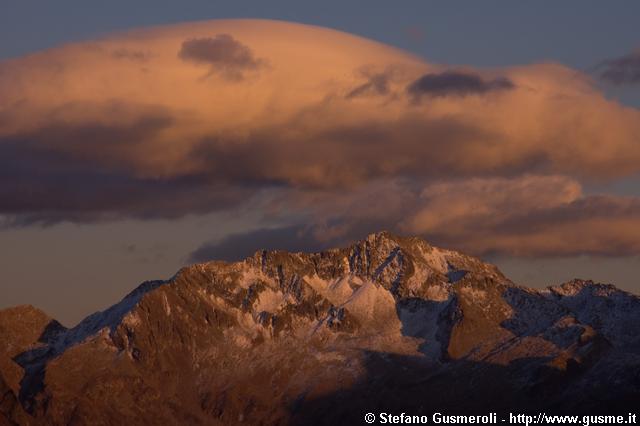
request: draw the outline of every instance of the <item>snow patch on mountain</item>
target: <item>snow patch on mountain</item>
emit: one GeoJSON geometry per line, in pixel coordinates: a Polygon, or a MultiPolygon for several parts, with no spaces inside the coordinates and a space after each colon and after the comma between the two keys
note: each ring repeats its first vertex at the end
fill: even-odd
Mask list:
{"type": "Polygon", "coordinates": [[[259,293],[257,300],[254,304],[253,309],[260,312],[265,311],[265,312],[274,313],[281,309],[281,308],[287,304],[287,297],[279,290],[275,291],[269,288],[266,288],[259,293]]]}
{"type": "Polygon", "coordinates": [[[343,308],[355,316],[361,323],[368,324],[374,322],[379,325],[384,325],[384,328],[399,329],[400,325],[395,309],[395,299],[389,291],[380,285],[370,280],[364,280],[359,277],[352,275],[345,276],[338,279],[328,281],[322,279],[316,275],[303,277],[312,288],[338,308],[343,308]]]}
{"type": "Polygon", "coordinates": [[[580,322],[589,325],[606,337],[608,341],[621,350],[636,351],[640,350],[640,297],[621,290],[611,285],[594,283],[593,281],[573,280],[558,286],[548,288],[544,295],[572,312],[580,322]]]}
{"type": "Polygon", "coordinates": [[[446,250],[442,250],[431,246],[423,247],[423,245],[419,245],[417,248],[420,254],[423,261],[430,267],[434,270],[441,274],[445,274],[448,270],[448,263],[447,259],[451,253],[446,250]]]}

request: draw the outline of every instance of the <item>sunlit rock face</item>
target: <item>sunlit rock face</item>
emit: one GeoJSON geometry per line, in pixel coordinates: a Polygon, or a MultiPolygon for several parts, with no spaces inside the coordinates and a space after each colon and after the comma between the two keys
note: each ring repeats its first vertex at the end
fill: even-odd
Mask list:
{"type": "Polygon", "coordinates": [[[261,251],[239,263],[212,262],[185,267],[169,280],[144,283],[117,304],[68,330],[31,306],[0,311],[2,416],[19,424],[113,423],[117,424],[235,424],[241,420],[250,424],[320,424],[360,420],[363,413],[395,410],[428,414],[435,410],[466,413],[534,408],[579,413],[628,409],[639,396],[640,351],[637,344],[640,298],[611,287],[581,280],[539,291],[514,285],[494,266],[457,252],[437,248],[418,238],[401,238],[382,231],[352,245],[316,253],[261,251]]]}

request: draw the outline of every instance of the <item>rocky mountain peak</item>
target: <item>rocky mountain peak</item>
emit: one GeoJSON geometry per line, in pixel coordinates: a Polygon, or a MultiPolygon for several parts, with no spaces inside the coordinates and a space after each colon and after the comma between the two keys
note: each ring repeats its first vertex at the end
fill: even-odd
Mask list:
{"type": "Polygon", "coordinates": [[[345,247],[312,253],[261,250],[243,261],[232,263],[213,261],[185,267],[169,280],[144,282],[116,305],[92,315],[68,330],[29,307],[0,312],[0,331],[11,350],[0,364],[0,376],[21,408],[11,407],[16,417],[22,408],[32,420],[52,423],[87,422],[116,418],[124,423],[235,423],[240,418],[265,424],[309,420],[316,413],[341,414],[322,409],[327,394],[350,395],[355,404],[387,403],[406,410],[427,400],[440,410],[450,406],[473,409],[469,396],[482,407],[528,407],[533,391],[551,405],[570,396],[578,407],[596,406],[582,396],[585,388],[602,390],[609,400],[637,395],[640,379],[627,372],[640,366],[640,298],[612,287],[578,280],[542,291],[514,285],[496,267],[458,252],[435,247],[420,239],[380,232],[345,247]],[[477,384],[452,390],[445,384],[472,373],[477,384]],[[488,398],[498,390],[509,396],[506,400],[488,398]]]}
{"type": "Polygon", "coordinates": [[[549,290],[555,294],[561,296],[574,296],[585,291],[592,293],[610,294],[613,292],[620,291],[614,285],[608,284],[597,283],[591,280],[574,279],[557,286],[549,287],[549,290]]]}

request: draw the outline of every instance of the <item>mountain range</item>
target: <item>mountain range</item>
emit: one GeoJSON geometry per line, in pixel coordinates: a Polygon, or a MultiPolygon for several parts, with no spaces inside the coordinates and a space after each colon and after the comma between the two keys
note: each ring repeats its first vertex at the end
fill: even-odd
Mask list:
{"type": "Polygon", "coordinates": [[[578,279],[545,289],[534,289],[514,284],[497,267],[461,253],[434,247],[422,239],[379,232],[347,247],[310,254],[263,250],[240,262],[213,261],[185,267],[169,280],[145,282],[107,310],[91,315],[70,329],[30,305],[0,310],[0,424],[86,424],[99,425],[176,424],[362,424],[366,412],[481,414],[492,412],[611,413],[634,411],[640,400],[640,297],[612,286],[578,279]]]}

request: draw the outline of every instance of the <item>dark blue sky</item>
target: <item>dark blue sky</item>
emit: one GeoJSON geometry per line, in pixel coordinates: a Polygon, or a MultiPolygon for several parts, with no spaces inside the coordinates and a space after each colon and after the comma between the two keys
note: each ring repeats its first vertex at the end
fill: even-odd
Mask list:
{"type": "Polygon", "coordinates": [[[585,68],[605,58],[624,54],[640,43],[638,24],[640,3],[636,1],[608,2],[604,8],[601,1],[526,2],[500,1],[404,1],[394,4],[388,1],[325,1],[321,2],[240,0],[232,2],[219,2],[200,0],[177,1],[159,0],[113,0],[106,2],[75,0],[42,1],[38,0],[3,0],[0,16],[0,57],[15,56],[65,42],[87,38],[128,28],[196,20],[227,18],[266,18],[293,21],[330,27],[361,35],[413,51],[437,62],[494,66],[549,60],[559,61],[574,67],[585,68]]]}

